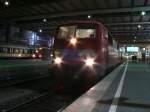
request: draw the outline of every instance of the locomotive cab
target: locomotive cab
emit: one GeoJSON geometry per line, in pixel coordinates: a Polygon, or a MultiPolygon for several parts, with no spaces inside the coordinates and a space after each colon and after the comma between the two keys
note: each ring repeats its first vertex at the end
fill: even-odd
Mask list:
{"type": "Polygon", "coordinates": [[[96,60],[96,56],[98,47],[97,45],[99,40],[100,39],[96,37],[98,36],[96,32],[97,32],[97,27],[99,27],[95,24],[74,24],[76,25],[70,24],[72,25],[68,25],[60,26],[58,30],[58,34],[56,39],[55,40],[55,50],[54,54],[55,58],[54,62],[57,62],[54,64],[59,64],[58,62],[58,60],[60,60],[59,62],[65,64],[80,64],[86,62],[84,63],[88,66],[90,61],[92,65],[92,62],[96,60]]]}
{"type": "Polygon", "coordinates": [[[106,65],[107,65],[109,56],[108,55],[108,36],[106,28],[101,24],[99,22],[89,21],[81,21],[79,22],[74,22],[66,24],[59,26],[57,30],[56,35],[54,42],[53,63],[53,69],[55,78],[60,82],[61,82],[66,85],[71,85],[72,83],[76,85],[83,83],[84,83],[84,88],[89,88],[99,81],[99,79],[103,77],[105,73],[106,65]]]}

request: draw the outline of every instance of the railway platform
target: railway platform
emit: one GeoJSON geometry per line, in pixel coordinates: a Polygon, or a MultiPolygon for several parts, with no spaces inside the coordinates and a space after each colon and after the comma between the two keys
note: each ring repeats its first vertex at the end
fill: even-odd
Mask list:
{"type": "Polygon", "coordinates": [[[65,109],[64,108],[63,112],[150,112],[150,65],[147,64],[143,62],[134,62],[128,61],[118,67],[101,81],[97,84],[94,86],[84,94],[71,104],[65,109]]]}

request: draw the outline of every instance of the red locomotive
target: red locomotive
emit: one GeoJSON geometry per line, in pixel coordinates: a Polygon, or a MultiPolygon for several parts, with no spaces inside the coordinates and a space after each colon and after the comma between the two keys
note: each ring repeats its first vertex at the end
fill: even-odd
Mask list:
{"type": "Polygon", "coordinates": [[[108,34],[108,30],[100,23],[96,21],[76,21],[74,22],[70,22],[62,25],[58,27],[56,34],[56,36],[54,42],[53,63],[53,67],[54,77],[58,82],[61,88],[66,87],[74,87],[88,89],[100,80],[100,78],[104,76],[107,69],[120,63],[120,60],[116,42],[109,37],[108,34]]]}

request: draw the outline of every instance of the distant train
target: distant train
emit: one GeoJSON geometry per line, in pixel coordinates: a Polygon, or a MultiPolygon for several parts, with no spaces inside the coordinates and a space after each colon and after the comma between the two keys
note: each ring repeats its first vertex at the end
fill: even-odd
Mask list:
{"type": "Polygon", "coordinates": [[[0,58],[32,58],[32,51],[33,49],[28,47],[28,46],[15,45],[1,44],[0,47],[0,58]]]}
{"type": "Polygon", "coordinates": [[[67,87],[76,87],[81,88],[87,90],[100,80],[100,78],[104,76],[106,72],[106,70],[113,66],[115,66],[121,62],[117,48],[117,44],[115,40],[111,39],[113,38],[108,35],[108,30],[100,23],[96,21],[80,21],[70,22],[59,26],[57,30],[56,35],[54,42],[53,55],[53,63],[52,68],[55,80],[57,81],[58,87],[62,88],[67,87]]]}
{"type": "Polygon", "coordinates": [[[3,58],[9,59],[7,58],[12,59],[19,59],[23,58],[24,59],[29,58],[33,59],[31,58],[35,59],[43,57],[42,56],[41,51],[42,53],[42,48],[35,48],[27,46],[20,45],[16,45],[4,44],[2,45],[1,43],[0,48],[0,58],[1,58],[5,59],[3,58]]]}
{"type": "Polygon", "coordinates": [[[32,58],[42,58],[42,48],[34,48],[32,52],[32,58]]]}

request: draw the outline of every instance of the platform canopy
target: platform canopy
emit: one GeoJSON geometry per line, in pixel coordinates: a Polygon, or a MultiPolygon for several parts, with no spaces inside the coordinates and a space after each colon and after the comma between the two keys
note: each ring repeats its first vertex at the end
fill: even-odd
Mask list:
{"type": "Polygon", "coordinates": [[[54,31],[54,30],[59,24],[64,23],[67,21],[77,20],[94,19],[99,21],[106,25],[114,37],[121,43],[139,43],[137,42],[144,43],[150,43],[150,16],[149,18],[150,10],[150,0],[6,0],[0,0],[0,24],[6,23],[15,25],[24,29],[27,29],[35,31],[39,31],[39,29],[42,29],[43,33],[48,34],[49,34],[54,31]]]}

